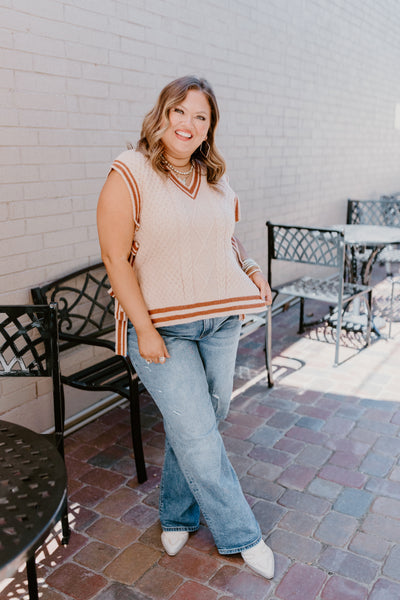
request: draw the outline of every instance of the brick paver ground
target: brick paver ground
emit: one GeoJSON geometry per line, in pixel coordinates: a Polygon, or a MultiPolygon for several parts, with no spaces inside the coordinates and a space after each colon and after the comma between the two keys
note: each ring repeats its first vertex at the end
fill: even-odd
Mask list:
{"type": "MultiPolygon", "coordinates": [[[[231,413],[222,427],[225,443],[249,501],[276,556],[276,577],[269,582],[246,569],[239,556],[223,557],[218,554],[208,529],[204,524],[175,559],[167,556],[161,547],[157,507],[163,451],[163,430],[159,413],[147,395],[142,395],[143,434],[149,479],[144,485],[137,484],[130,446],[129,416],[126,408],[117,408],[66,438],[72,536],[68,548],[60,547],[58,529],[36,555],[41,600],[231,600],[396,600],[400,598],[400,384],[398,373],[400,350],[400,316],[397,311],[393,340],[373,338],[371,347],[359,353],[360,335],[343,335],[341,353],[342,365],[333,369],[334,343],[331,330],[319,326],[298,337],[296,306],[273,317],[275,388],[267,388],[264,366],[262,328],[240,341],[231,413]]],[[[24,567],[11,579],[0,583],[0,597],[5,600],[28,598],[24,567]]],[[[376,309],[385,316],[390,286],[382,281],[375,290],[376,309]]]]}

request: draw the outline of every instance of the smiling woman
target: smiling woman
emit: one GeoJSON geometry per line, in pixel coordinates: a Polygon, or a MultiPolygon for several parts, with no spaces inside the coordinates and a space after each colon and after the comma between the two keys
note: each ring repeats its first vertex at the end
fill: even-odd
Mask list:
{"type": "Polygon", "coordinates": [[[137,149],[124,152],[114,161],[99,199],[98,210],[98,228],[103,260],[109,276],[116,305],[117,352],[129,355],[141,380],[153,397],[163,416],[166,435],[165,456],[160,494],[160,518],[163,531],[161,539],[167,553],[175,556],[198,527],[202,510],[220,554],[240,553],[247,564],[264,577],[271,578],[274,572],[274,555],[262,540],[259,526],[245,498],[225,450],[218,425],[228,414],[240,326],[239,314],[264,311],[271,302],[270,289],[257,264],[247,257],[243,247],[234,235],[235,222],[239,220],[239,202],[225,175],[225,163],[215,145],[214,136],[219,117],[218,106],[212,89],[204,79],[183,76],[165,87],[152,111],[145,117],[137,149]]]}
{"type": "MultiPolygon", "coordinates": [[[[205,125],[204,137],[198,140],[198,144],[193,146],[194,150],[189,157],[204,166],[208,183],[212,185],[217,182],[225,172],[225,162],[215,145],[215,130],[219,120],[219,108],[213,91],[206,80],[192,77],[183,77],[173,81],[163,89],[154,108],[147,114],[143,122],[141,136],[137,149],[150,159],[154,169],[167,173],[169,168],[165,161],[166,147],[162,138],[174,124],[181,126],[180,133],[186,139],[194,134],[190,127],[187,131],[186,129],[188,117],[200,122],[209,120],[205,125]]],[[[200,132],[198,125],[195,131],[200,132]]],[[[184,166],[180,160],[180,167],[184,166]]]]}

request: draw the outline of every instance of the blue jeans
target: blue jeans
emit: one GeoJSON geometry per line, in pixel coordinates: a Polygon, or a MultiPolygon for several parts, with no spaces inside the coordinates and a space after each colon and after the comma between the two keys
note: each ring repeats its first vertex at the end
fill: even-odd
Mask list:
{"type": "Polygon", "coordinates": [[[163,531],[193,531],[198,530],[201,510],[221,554],[232,554],[254,546],[261,538],[260,528],[244,496],[237,476],[227,456],[217,424],[226,417],[229,409],[240,326],[239,318],[235,316],[217,318],[158,328],[159,332],[165,341],[170,357],[164,364],[148,364],[139,354],[136,332],[131,325],[128,330],[128,352],[142,382],[152,396],[163,416],[166,435],[165,456],[160,492],[160,518],[163,531]]]}

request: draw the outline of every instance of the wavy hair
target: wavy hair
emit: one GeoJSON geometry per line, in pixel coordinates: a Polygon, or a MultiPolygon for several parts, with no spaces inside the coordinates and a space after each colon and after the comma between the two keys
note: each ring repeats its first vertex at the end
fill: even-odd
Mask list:
{"type": "Polygon", "coordinates": [[[164,174],[169,173],[164,161],[164,145],[161,139],[169,125],[169,113],[172,108],[184,101],[190,90],[199,90],[207,97],[211,111],[210,125],[205,143],[208,143],[208,151],[203,151],[203,144],[196,149],[191,158],[201,165],[206,172],[208,183],[212,185],[217,183],[225,171],[225,162],[215,145],[215,130],[219,120],[219,110],[215,95],[209,83],[204,79],[193,76],[184,76],[173,81],[164,87],[160,94],[157,102],[151,111],[144,117],[140,138],[136,149],[149,159],[153,168],[157,171],[164,174]]]}

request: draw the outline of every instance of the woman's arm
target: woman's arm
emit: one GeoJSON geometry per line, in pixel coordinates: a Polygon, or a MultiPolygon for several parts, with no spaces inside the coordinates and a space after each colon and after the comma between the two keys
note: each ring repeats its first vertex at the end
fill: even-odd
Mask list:
{"type": "Polygon", "coordinates": [[[260,296],[269,306],[272,302],[272,296],[271,292],[270,287],[262,272],[260,267],[253,261],[249,259],[246,251],[243,245],[237,237],[238,236],[234,236],[235,241],[239,252],[241,262],[244,267],[247,260],[250,264],[248,269],[244,269],[247,271],[248,275],[255,285],[259,288],[260,292],[260,296]]]}
{"type": "Polygon", "coordinates": [[[100,194],[97,211],[97,221],[102,260],[106,268],[113,291],[125,312],[135,328],[138,338],[140,354],[144,358],[153,362],[159,362],[160,357],[169,357],[164,341],[152,323],[134,271],[129,263],[129,258],[135,230],[130,196],[125,183],[120,175],[115,171],[111,171],[100,194]]]}

